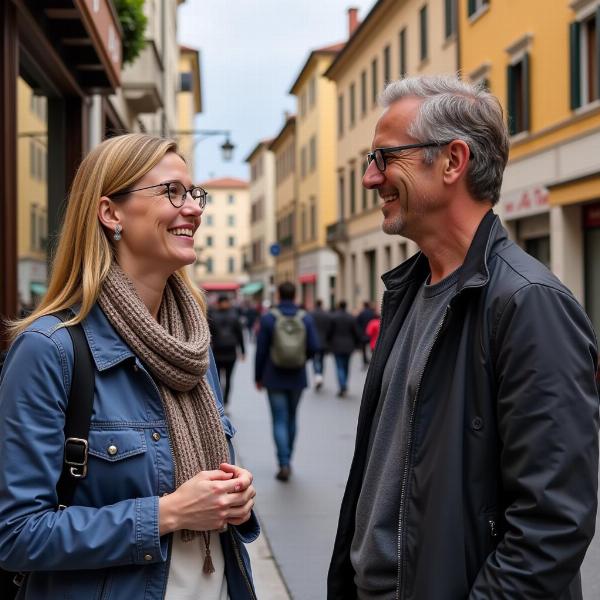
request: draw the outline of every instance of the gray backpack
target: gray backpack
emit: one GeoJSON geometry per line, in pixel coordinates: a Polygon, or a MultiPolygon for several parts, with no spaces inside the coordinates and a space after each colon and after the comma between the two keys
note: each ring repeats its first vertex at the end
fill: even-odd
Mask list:
{"type": "Polygon", "coordinates": [[[275,317],[275,322],[270,353],[271,360],[275,366],[280,368],[295,369],[303,367],[306,362],[306,329],[303,319],[306,311],[298,310],[294,316],[286,316],[279,309],[275,308],[270,311],[275,317]]]}

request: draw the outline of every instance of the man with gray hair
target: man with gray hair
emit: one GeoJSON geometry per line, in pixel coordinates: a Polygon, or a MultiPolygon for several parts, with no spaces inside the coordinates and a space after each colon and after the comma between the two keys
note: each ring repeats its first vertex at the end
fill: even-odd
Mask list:
{"type": "Polygon", "coordinates": [[[384,111],[377,124],[362,185],[379,192],[384,232],[415,240],[421,252],[386,274],[380,337],[368,371],[358,422],[355,452],[342,505],[328,581],[329,600],[371,599],[430,600],[582,599],[579,569],[594,532],[597,501],[599,400],[596,386],[597,342],[589,319],[568,289],[542,265],[510,241],[492,207],[499,199],[503,173],[508,157],[509,143],[500,105],[493,96],[452,76],[407,78],[388,85],[382,96],[384,111]]]}

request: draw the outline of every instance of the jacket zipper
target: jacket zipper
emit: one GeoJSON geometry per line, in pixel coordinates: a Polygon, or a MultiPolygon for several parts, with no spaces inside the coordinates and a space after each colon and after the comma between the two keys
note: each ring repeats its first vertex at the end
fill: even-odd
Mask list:
{"type": "Polygon", "coordinates": [[[229,533],[233,544],[234,552],[238,565],[243,577],[249,593],[252,600],[257,600],[256,596],[245,567],[243,563],[237,542],[233,533],[233,531],[229,530],[229,533]]]}
{"type": "Polygon", "coordinates": [[[399,516],[397,545],[398,572],[397,577],[396,600],[400,600],[401,596],[401,581],[403,589],[404,585],[403,568],[404,558],[401,551],[402,547],[402,539],[404,520],[406,493],[409,471],[408,461],[411,452],[412,444],[414,419],[418,397],[424,373],[440,333],[445,323],[450,308],[448,304],[445,310],[444,314],[435,332],[434,338],[419,378],[412,404],[409,419],[408,436],[404,458],[404,470],[402,479],[399,516]]]}
{"type": "Polygon", "coordinates": [[[496,522],[494,519],[488,519],[488,523],[490,531],[490,535],[493,539],[497,537],[497,533],[496,522]]]}

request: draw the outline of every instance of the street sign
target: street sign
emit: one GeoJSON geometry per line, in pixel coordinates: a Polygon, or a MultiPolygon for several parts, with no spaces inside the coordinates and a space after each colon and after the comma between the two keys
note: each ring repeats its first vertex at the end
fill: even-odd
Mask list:
{"type": "Polygon", "coordinates": [[[280,255],[281,249],[280,244],[278,243],[273,243],[272,245],[271,243],[269,250],[271,255],[275,257],[280,255]]]}

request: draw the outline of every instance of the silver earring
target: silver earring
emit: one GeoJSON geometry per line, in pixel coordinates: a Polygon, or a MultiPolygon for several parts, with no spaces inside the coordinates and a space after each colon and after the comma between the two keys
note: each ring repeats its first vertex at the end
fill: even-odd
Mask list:
{"type": "Polygon", "coordinates": [[[114,233],[113,236],[114,240],[117,241],[121,240],[122,225],[118,224],[115,227],[114,233]]]}

